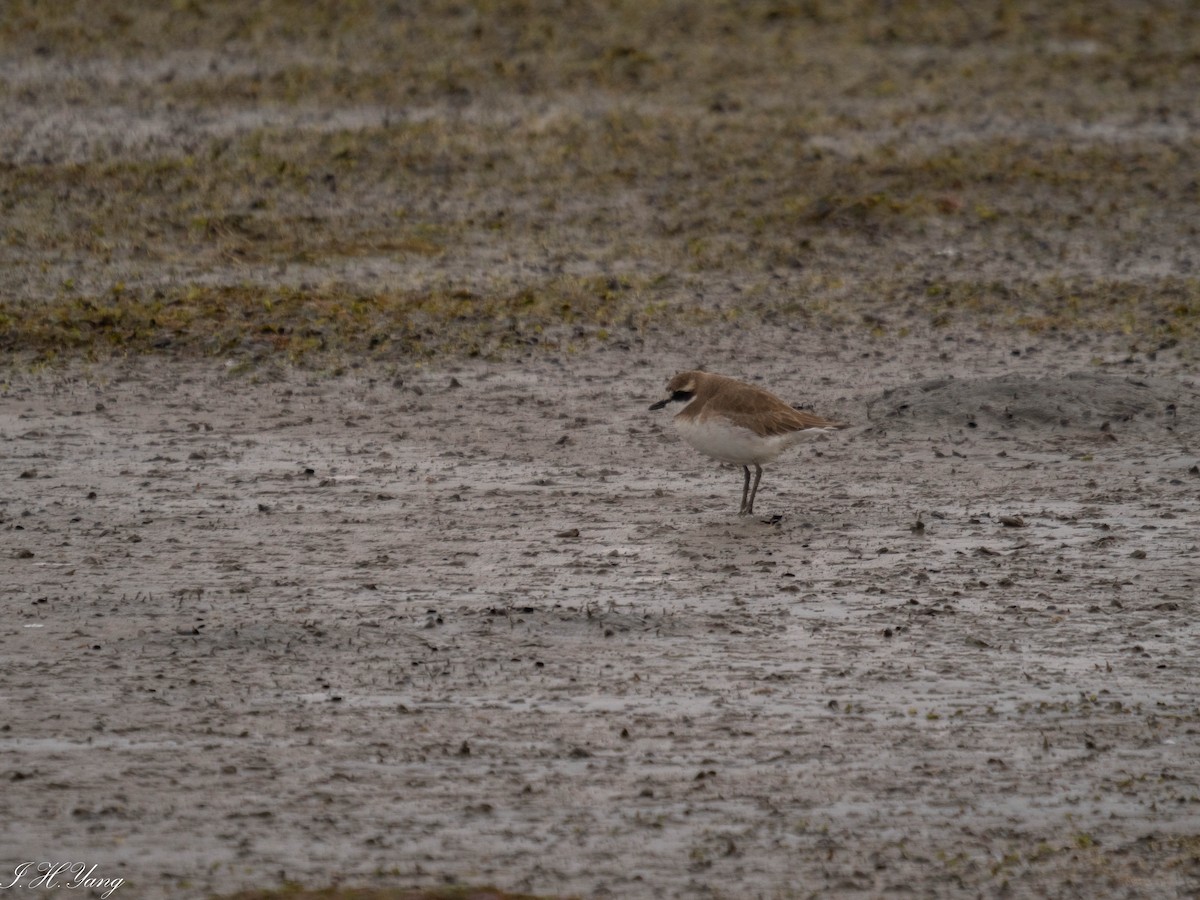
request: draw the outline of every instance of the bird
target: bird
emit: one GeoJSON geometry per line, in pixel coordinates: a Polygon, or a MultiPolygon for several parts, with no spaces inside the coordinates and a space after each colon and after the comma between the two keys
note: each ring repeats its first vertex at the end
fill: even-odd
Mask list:
{"type": "Polygon", "coordinates": [[[825,418],[795,408],[765,389],[719,374],[694,370],[677,373],[667,384],[667,397],[650,405],[649,410],[659,410],[671,403],[684,403],[683,409],[674,416],[674,422],[683,439],[699,452],[722,462],[740,465],[745,473],[739,516],[751,515],[765,463],[770,462],[796,443],[818,435],[851,427],[846,423],[825,418]],[[755,471],[751,486],[751,464],[755,471]]]}

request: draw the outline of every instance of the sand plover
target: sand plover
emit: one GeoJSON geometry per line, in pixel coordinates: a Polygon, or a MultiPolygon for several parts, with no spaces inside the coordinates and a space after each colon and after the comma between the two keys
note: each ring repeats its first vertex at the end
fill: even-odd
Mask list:
{"type": "Polygon", "coordinates": [[[698,451],[717,460],[742,466],[744,473],[742,500],[739,515],[751,514],[763,471],[762,466],[796,443],[820,434],[849,427],[846,423],[830,420],[796,409],[766,390],[728,377],[702,371],[686,371],[674,376],[667,385],[668,397],[651,405],[649,409],[658,410],[675,401],[687,404],[673,419],[685,441],[698,451]],[[751,487],[750,464],[756,469],[751,487]]]}

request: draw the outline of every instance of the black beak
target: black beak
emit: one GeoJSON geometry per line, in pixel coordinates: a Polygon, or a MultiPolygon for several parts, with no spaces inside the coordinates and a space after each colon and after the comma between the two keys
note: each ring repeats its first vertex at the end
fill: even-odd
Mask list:
{"type": "Polygon", "coordinates": [[[693,392],[678,390],[672,393],[669,397],[651,405],[649,410],[657,410],[661,409],[671,402],[687,402],[691,400],[695,393],[693,392]]]}

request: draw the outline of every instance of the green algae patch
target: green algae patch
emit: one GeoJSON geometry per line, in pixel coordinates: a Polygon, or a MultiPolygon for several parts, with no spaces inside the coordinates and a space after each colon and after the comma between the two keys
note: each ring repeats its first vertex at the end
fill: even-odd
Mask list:
{"type": "Polygon", "coordinates": [[[682,8],[677,2],[579,4],[566,30],[557,2],[424,3],[418,16],[393,3],[228,2],[47,4],[18,0],[0,25],[0,51],[14,62],[0,96],[9,113],[0,133],[0,347],[44,358],[161,351],[312,359],[314,354],[485,355],[637,335],[649,327],[679,335],[752,323],[845,328],[874,339],[919,327],[1110,333],[1153,347],[1176,340],[1195,352],[1199,145],[1189,117],[1200,72],[1200,11],[1192,4],[1003,3],[988,11],[957,3],[785,3],[763,0],[682,8]]]}
{"type": "Polygon", "coordinates": [[[650,323],[686,313],[699,325],[712,320],[715,314],[698,306],[688,310],[647,303],[630,282],[614,279],[561,279],[530,288],[480,294],[467,289],[369,293],[342,285],[291,287],[253,285],[219,286],[192,285],[176,289],[143,291],[118,285],[102,296],[64,296],[49,302],[34,303],[0,299],[0,349],[48,361],[68,354],[90,357],[152,353],[174,353],[231,357],[281,356],[297,361],[330,355],[427,358],[434,356],[493,356],[513,349],[543,346],[561,349],[586,340],[606,340],[613,329],[638,332],[650,323]]]}
{"type": "Polygon", "coordinates": [[[87,358],[149,354],[224,356],[246,361],[271,357],[311,363],[338,357],[422,360],[440,356],[496,358],[512,352],[562,351],[598,341],[638,339],[649,329],[669,330],[767,326],[864,329],[875,338],[955,325],[1010,332],[1092,333],[1122,336],[1143,349],[1160,349],[1200,338],[1200,279],[1174,279],[1160,283],[1050,279],[1018,282],[884,279],[840,282],[816,277],[803,284],[796,296],[782,300],[752,289],[734,305],[659,298],[658,280],[594,278],[555,278],[531,287],[505,287],[492,291],[463,288],[366,292],[353,285],[286,286],[254,284],[143,289],[118,284],[98,297],[68,293],[48,302],[0,300],[0,350],[44,362],[75,355],[87,358]]]}

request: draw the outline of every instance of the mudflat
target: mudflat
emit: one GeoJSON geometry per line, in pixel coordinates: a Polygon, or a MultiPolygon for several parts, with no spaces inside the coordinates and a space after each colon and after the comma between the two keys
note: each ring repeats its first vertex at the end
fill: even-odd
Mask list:
{"type": "Polygon", "coordinates": [[[869,4],[741,4],[707,11],[656,3],[583,7],[571,28],[550,4],[315,5],[301,18],[289,4],[92,4],[61,18],[31,3],[0,30],[1,345],[6,353],[0,396],[1,777],[0,878],[24,861],[86,860],[98,877],[125,878],[113,897],[202,897],[258,886],[495,884],[512,891],[580,897],[1191,896],[1200,886],[1200,703],[1194,615],[1200,590],[1200,381],[1197,377],[1195,11],[1188,5],[882,9],[869,4]],[[767,468],[753,518],[736,516],[742,473],[698,457],[649,406],[675,371],[701,367],[750,380],[852,428],[799,447],[767,468]]]}

